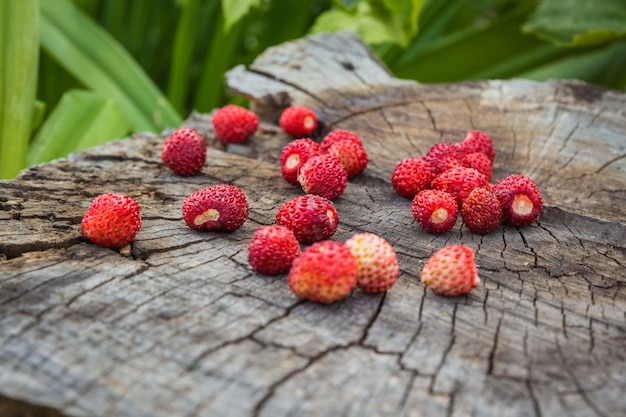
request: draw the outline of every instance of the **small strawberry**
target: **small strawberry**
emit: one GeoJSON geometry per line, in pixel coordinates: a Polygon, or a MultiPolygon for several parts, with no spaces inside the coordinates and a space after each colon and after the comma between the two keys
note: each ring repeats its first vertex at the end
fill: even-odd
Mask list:
{"type": "Polygon", "coordinates": [[[256,132],[259,124],[259,117],[253,112],[240,106],[229,104],[217,110],[212,117],[212,122],[215,132],[216,139],[226,144],[231,143],[240,144],[256,132]]]}
{"type": "Polygon", "coordinates": [[[384,238],[372,233],[364,232],[352,236],[345,243],[357,261],[358,265],[357,280],[357,286],[366,292],[373,293],[379,293],[384,292],[391,288],[397,280],[399,273],[399,266],[396,254],[393,248],[384,238]]]}
{"type": "Polygon", "coordinates": [[[458,213],[458,205],[453,196],[446,192],[439,190],[433,190],[429,189],[420,191],[414,198],[412,202],[412,213],[414,218],[424,230],[430,233],[442,233],[452,228],[456,224],[458,213]]]}
{"type": "Polygon", "coordinates": [[[291,267],[293,260],[301,254],[300,244],[291,230],[283,226],[277,225],[271,225],[267,226],[261,226],[253,235],[248,245],[248,262],[255,271],[265,275],[275,275],[286,273],[291,267]]]}
{"type": "Polygon", "coordinates": [[[181,176],[190,176],[195,175],[200,172],[206,160],[206,143],[204,137],[195,130],[188,128],[179,128],[172,133],[165,141],[162,150],[161,157],[164,164],[175,174],[181,176]]]}
{"type": "Polygon", "coordinates": [[[473,190],[465,200],[462,205],[461,212],[462,219],[469,230],[475,233],[483,235],[487,234],[497,229],[501,221],[502,215],[501,205],[495,195],[487,187],[480,187],[473,190]]]}
{"type": "Polygon", "coordinates": [[[474,252],[470,247],[459,245],[452,245],[441,248],[430,257],[425,264],[421,272],[421,280],[427,288],[438,294],[446,296],[457,296],[469,293],[474,288],[480,284],[477,267],[474,260],[474,252]]]}
{"type": "Polygon", "coordinates": [[[338,242],[327,240],[315,243],[306,249],[294,260],[288,276],[288,282],[291,289],[297,296],[311,301],[329,304],[347,297],[357,284],[358,264],[348,247],[338,242]]]}
{"type": "Polygon", "coordinates": [[[430,167],[426,162],[424,157],[413,157],[402,160],[398,163],[393,171],[391,180],[393,188],[400,196],[412,199],[419,192],[430,187],[431,181],[435,177],[430,167]]]}
{"type": "Polygon", "coordinates": [[[502,208],[503,221],[508,224],[519,226],[529,225],[537,220],[543,208],[543,199],[535,183],[528,177],[524,175],[510,175],[497,182],[493,188],[493,192],[499,201],[502,208]]]}
{"type": "Polygon", "coordinates": [[[478,130],[470,130],[463,141],[458,145],[465,155],[476,152],[480,152],[484,154],[493,162],[495,158],[495,152],[493,148],[493,143],[490,137],[483,132],[478,130]]]}
{"type": "Polygon", "coordinates": [[[309,158],[301,167],[297,177],[299,183],[302,187],[303,191],[308,194],[315,194],[331,200],[340,196],[345,190],[348,181],[348,177],[346,172],[339,160],[327,154],[309,158]]]}
{"type": "Polygon", "coordinates": [[[298,173],[301,167],[306,161],[312,157],[321,155],[322,151],[319,144],[308,138],[302,138],[294,140],[284,147],[280,157],[281,173],[284,179],[290,184],[295,186],[299,186],[297,178],[298,173]]]}
{"type": "Polygon", "coordinates": [[[485,176],[473,168],[461,167],[455,167],[444,172],[433,179],[430,186],[434,189],[438,189],[447,192],[453,196],[457,202],[458,206],[460,207],[471,191],[476,188],[484,186],[488,183],[485,176]]]}
{"type": "Polygon", "coordinates": [[[295,138],[305,137],[311,135],[316,130],[318,123],[316,114],[310,109],[304,106],[294,105],[285,109],[280,116],[279,123],[282,129],[289,135],[295,138]]]}
{"type": "Polygon", "coordinates": [[[490,182],[492,178],[492,173],[493,169],[492,162],[484,153],[478,152],[473,152],[465,156],[466,167],[475,169],[486,177],[487,182],[490,182]]]}
{"type": "Polygon", "coordinates": [[[131,242],[135,237],[141,226],[140,208],[137,202],[129,196],[117,194],[109,193],[97,196],[92,202],[85,214],[82,220],[81,225],[82,232],[85,237],[97,245],[108,248],[120,248],[131,242]]]}
{"type": "Polygon", "coordinates": [[[368,163],[368,158],[365,149],[357,143],[349,140],[341,140],[334,143],[327,149],[326,153],[338,159],[345,170],[349,179],[354,177],[362,172],[366,167],[368,163]]]}
{"type": "Polygon", "coordinates": [[[444,142],[440,142],[432,146],[424,158],[432,170],[434,175],[436,176],[454,167],[465,166],[464,155],[457,143],[456,144],[444,142]]]}
{"type": "Polygon", "coordinates": [[[196,191],[189,195],[184,202],[182,207],[183,217],[188,227],[194,230],[219,231],[233,231],[239,229],[248,218],[248,205],[247,200],[243,192],[238,188],[234,186],[226,184],[217,184],[196,191]]]}
{"type": "Polygon", "coordinates": [[[285,203],[279,207],[276,217],[277,223],[292,230],[298,241],[302,243],[310,243],[328,239],[335,233],[339,222],[338,214],[332,202],[326,198],[312,194],[297,197],[285,203]]]}
{"type": "Polygon", "coordinates": [[[362,142],[358,135],[348,130],[337,129],[328,133],[323,139],[320,144],[323,151],[327,151],[333,144],[339,141],[348,140],[357,144],[363,146],[362,142]]]}

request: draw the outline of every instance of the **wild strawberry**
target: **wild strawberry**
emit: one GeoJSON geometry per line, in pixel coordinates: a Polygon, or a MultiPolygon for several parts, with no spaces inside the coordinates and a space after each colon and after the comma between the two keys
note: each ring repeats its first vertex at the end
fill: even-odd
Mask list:
{"type": "Polygon", "coordinates": [[[294,260],[288,276],[288,282],[291,289],[297,296],[311,301],[323,303],[331,303],[342,299],[349,295],[357,283],[358,263],[348,248],[342,243],[327,240],[315,243],[306,249],[294,260]]]}
{"type": "Polygon", "coordinates": [[[414,198],[412,202],[412,213],[414,218],[420,225],[425,230],[430,233],[442,233],[452,228],[455,224],[457,220],[458,210],[458,205],[453,196],[446,192],[439,190],[433,190],[429,189],[420,191],[414,198]]]}
{"type": "Polygon", "coordinates": [[[432,188],[448,192],[450,194],[455,198],[459,207],[460,207],[471,191],[476,188],[484,186],[487,184],[486,177],[473,168],[461,167],[456,167],[446,171],[434,178],[431,184],[432,188]]]}
{"type": "Polygon", "coordinates": [[[502,212],[499,201],[493,193],[486,187],[480,187],[473,190],[465,200],[462,205],[461,212],[462,219],[470,231],[482,235],[487,234],[497,229],[501,221],[502,216],[502,212]]]}
{"type": "Polygon", "coordinates": [[[295,138],[298,138],[311,135],[316,129],[318,124],[317,117],[314,111],[304,106],[294,105],[285,109],[280,116],[279,123],[282,129],[289,135],[295,138]]]}
{"type": "Polygon", "coordinates": [[[324,152],[328,150],[333,144],[339,141],[347,140],[355,143],[359,145],[363,146],[362,142],[358,135],[348,130],[336,129],[328,133],[323,139],[320,144],[321,147],[324,152]]]}
{"type": "Polygon", "coordinates": [[[212,122],[215,132],[216,139],[224,143],[234,143],[236,144],[244,142],[249,137],[256,132],[259,124],[259,117],[253,112],[240,106],[234,105],[226,105],[215,112],[212,118],[212,122]]]}
{"type": "Polygon", "coordinates": [[[179,128],[172,133],[165,141],[162,150],[161,157],[163,162],[174,174],[182,176],[191,176],[200,172],[206,160],[206,143],[204,137],[195,130],[188,128],[179,128]]]}
{"type": "Polygon", "coordinates": [[[495,195],[498,199],[502,208],[503,221],[508,224],[519,226],[529,225],[537,220],[543,208],[543,199],[535,183],[528,177],[524,175],[510,175],[497,182],[494,186],[493,190],[495,195]]]}
{"type": "Polygon", "coordinates": [[[421,280],[427,288],[438,294],[446,296],[457,296],[469,293],[474,288],[480,284],[477,267],[474,260],[474,252],[470,247],[459,245],[452,245],[441,248],[430,257],[425,264],[421,272],[421,280]]]}
{"type": "Polygon", "coordinates": [[[301,254],[300,244],[291,230],[283,226],[277,225],[271,225],[267,226],[261,226],[253,235],[248,245],[248,262],[255,271],[265,275],[277,275],[287,272],[291,267],[293,260],[301,254]]]}
{"type": "Polygon", "coordinates": [[[424,158],[436,177],[438,175],[454,167],[465,166],[464,155],[458,144],[444,142],[440,142],[432,146],[424,158]]]}
{"type": "Polygon", "coordinates": [[[137,202],[129,196],[117,194],[109,193],[97,196],[92,202],[85,214],[82,220],[81,227],[83,235],[88,239],[97,245],[108,248],[119,248],[128,244],[134,239],[141,226],[140,208],[137,202]]]}
{"type": "Polygon", "coordinates": [[[357,143],[349,140],[341,140],[332,144],[327,150],[327,154],[332,156],[339,160],[347,174],[348,178],[352,178],[361,173],[366,167],[368,163],[368,158],[365,149],[357,143]]]}
{"type": "Polygon", "coordinates": [[[372,233],[365,232],[351,236],[345,243],[357,261],[358,265],[357,280],[357,286],[366,292],[373,293],[385,292],[393,286],[397,279],[399,274],[399,266],[396,254],[393,248],[384,238],[372,233]]]}
{"type": "Polygon", "coordinates": [[[348,178],[345,170],[339,160],[327,154],[323,154],[309,159],[303,164],[299,171],[297,178],[304,192],[308,194],[315,194],[326,198],[332,200],[342,194],[347,186],[348,178]]]}
{"type": "Polygon", "coordinates": [[[464,139],[459,145],[464,154],[468,154],[478,152],[485,154],[492,163],[495,158],[495,152],[493,148],[493,143],[490,137],[483,132],[478,130],[470,130],[464,139]]]}
{"type": "Polygon", "coordinates": [[[297,186],[299,186],[297,176],[300,168],[306,161],[312,157],[321,155],[322,151],[319,144],[308,138],[303,138],[294,140],[284,147],[280,157],[281,173],[284,179],[290,184],[297,186]]]}
{"type": "Polygon", "coordinates": [[[434,175],[430,167],[423,157],[412,157],[400,161],[396,166],[392,174],[391,182],[394,189],[400,196],[412,199],[417,193],[425,189],[429,188],[434,175]]]}
{"type": "Polygon", "coordinates": [[[238,188],[234,186],[226,184],[217,184],[196,191],[189,195],[184,202],[182,207],[183,217],[188,227],[194,230],[219,231],[233,231],[239,229],[247,219],[249,207],[244,193],[238,188]]]}
{"type": "Polygon", "coordinates": [[[339,221],[338,214],[332,202],[326,198],[311,194],[297,197],[281,205],[277,212],[276,219],[277,223],[292,230],[298,241],[302,243],[309,243],[316,242],[330,238],[336,231],[339,221]]]}
{"type": "Polygon", "coordinates": [[[466,167],[475,169],[486,177],[487,182],[490,182],[492,178],[492,172],[493,168],[492,166],[492,162],[484,153],[478,152],[473,152],[465,156],[466,167]]]}

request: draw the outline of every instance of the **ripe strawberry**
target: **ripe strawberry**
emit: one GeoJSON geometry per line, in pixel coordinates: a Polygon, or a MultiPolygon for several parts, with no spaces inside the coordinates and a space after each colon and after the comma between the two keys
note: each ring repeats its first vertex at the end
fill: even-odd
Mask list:
{"type": "Polygon", "coordinates": [[[522,226],[530,224],[536,221],[542,211],[543,205],[543,199],[535,183],[528,177],[524,175],[510,175],[497,182],[494,186],[493,191],[499,201],[502,208],[503,221],[508,224],[518,226],[522,226]]]}
{"type": "Polygon", "coordinates": [[[413,157],[402,160],[398,163],[393,171],[391,180],[393,188],[400,196],[412,199],[417,193],[425,189],[429,188],[434,175],[430,167],[426,162],[424,157],[413,157]]]}
{"type": "Polygon", "coordinates": [[[348,140],[357,144],[363,146],[362,142],[358,135],[348,130],[337,129],[328,133],[323,139],[320,144],[321,147],[324,152],[328,150],[333,144],[339,141],[348,140]]]}
{"type": "Polygon", "coordinates": [[[457,220],[458,210],[458,205],[453,196],[446,192],[439,190],[428,189],[420,191],[414,198],[412,202],[412,213],[414,218],[420,225],[425,230],[430,233],[442,233],[452,228],[455,224],[457,220]]]}
{"type": "Polygon", "coordinates": [[[322,151],[319,144],[308,138],[304,138],[294,140],[284,147],[280,157],[281,169],[281,173],[284,179],[290,184],[295,186],[299,186],[297,176],[300,168],[307,160],[314,156],[318,156],[322,154],[322,151]]]}
{"type": "Polygon", "coordinates": [[[236,144],[244,142],[249,137],[256,132],[259,122],[258,116],[253,112],[240,106],[234,105],[226,105],[215,112],[212,118],[212,122],[215,132],[216,139],[224,143],[234,143],[236,144]]]}
{"type": "Polygon", "coordinates": [[[432,146],[424,158],[432,170],[434,175],[436,176],[454,167],[465,166],[464,155],[457,143],[456,144],[444,142],[440,142],[432,146]]]}
{"type": "Polygon", "coordinates": [[[347,186],[348,178],[345,170],[339,160],[327,154],[324,154],[319,156],[313,157],[306,161],[300,169],[297,178],[304,192],[308,194],[315,194],[326,198],[332,200],[342,194],[347,186]]]}
{"type": "Polygon", "coordinates": [[[189,195],[184,202],[182,207],[183,217],[188,227],[194,230],[219,231],[233,231],[239,229],[248,218],[248,205],[247,200],[243,192],[238,188],[234,186],[226,184],[217,184],[196,191],[189,195]]]}
{"type": "Polygon", "coordinates": [[[137,202],[129,196],[117,194],[109,193],[97,196],[92,202],[85,214],[82,220],[81,227],[83,235],[88,239],[97,245],[108,248],[119,248],[128,244],[134,239],[141,226],[140,208],[137,202]]]}
{"type": "Polygon", "coordinates": [[[491,160],[489,160],[488,156],[483,153],[479,152],[474,152],[466,155],[465,158],[466,166],[469,168],[473,168],[482,174],[485,175],[487,182],[490,182],[492,178],[492,171],[493,169],[491,160]]]}
{"type": "Polygon", "coordinates": [[[306,107],[297,105],[289,106],[283,111],[279,120],[279,123],[282,129],[289,135],[295,138],[298,138],[311,135],[316,130],[318,123],[316,114],[310,109],[306,107]]]}
{"type": "Polygon", "coordinates": [[[393,248],[384,238],[369,232],[364,232],[352,236],[345,243],[357,261],[358,265],[357,280],[357,286],[366,292],[373,293],[385,292],[393,286],[397,279],[399,274],[399,266],[396,254],[393,248]]]}
{"type": "Polygon", "coordinates": [[[474,252],[470,247],[459,245],[451,245],[440,249],[431,256],[425,264],[421,272],[421,280],[427,288],[438,294],[448,296],[457,296],[469,293],[474,288],[480,284],[477,267],[474,260],[474,252]]]}
{"type": "Polygon", "coordinates": [[[337,228],[339,220],[338,214],[333,203],[329,200],[323,197],[311,194],[297,197],[283,204],[278,210],[276,217],[277,223],[292,230],[298,241],[302,243],[309,243],[316,242],[330,238],[335,232],[337,228]]]}
{"type": "Polygon", "coordinates": [[[476,188],[484,186],[488,183],[485,176],[473,168],[461,167],[456,167],[446,171],[434,178],[431,184],[431,188],[449,192],[455,199],[459,207],[460,207],[471,191],[476,188]]]}
{"type": "Polygon", "coordinates": [[[501,221],[502,215],[501,205],[495,195],[487,187],[480,187],[473,190],[462,204],[461,215],[464,222],[470,231],[482,235],[487,234],[497,229],[501,221]]]}
{"type": "Polygon", "coordinates": [[[339,140],[332,144],[327,150],[327,154],[332,156],[339,160],[341,164],[346,171],[348,178],[352,178],[361,173],[366,167],[368,163],[368,158],[365,150],[362,145],[350,140],[339,140]]]}
{"type": "Polygon", "coordinates": [[[200,172],[206,160],[206,143],[204,137],[195,130],[188,128],[180,128],[176,130],[166,139],[162,149],[161,157],[163,162],[174,174],[182,176],[190,176],[195,175],[200,172]]]}
{"type": "Polygon", "coordinates": [[[463,141],[459,145],[463,153],[467,155],[471,153],[478,152],[485,154],[489,158],[492,163],[495,158],[495,152],[493,148],[493,143],[490,137],[483,132],[478,130],[470,130],[463,141]]]}
{"type": "Polygon", "coordinates": [[[297,296],[311,301],[323,303],[331,303],[342,299],[349,295],[354,288],[357,282],[358,263],[346,245],[338,242],[327,240],[315,243],[306,249],[294,260],[288,276],[288,282],[291,289],[297,296]]]}
{"type": "Polygon", "coordinates": [[[248,262],[255,271],[265,275],[277,275],[287,272],[291,267],[293,260],[301,254],[300,244],[291,230],[283,226],[277,225],[272,225],[268,226],[261,226],[253,235],[248,245],[248,262]]]}

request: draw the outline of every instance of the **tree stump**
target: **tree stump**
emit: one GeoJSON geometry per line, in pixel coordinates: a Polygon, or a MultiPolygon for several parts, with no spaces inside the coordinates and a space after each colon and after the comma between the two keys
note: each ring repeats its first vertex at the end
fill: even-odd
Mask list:
{"type": "Polygon", "coordinates": [[[626,204],[626,94],[575,82],[488,81],[429,86],[395,79],[356,36],[345,33],[308,37],[267,50],[250,68],[236,67],[227,76],[228,86],[251,101],[263,120],[257,133],[244,145],[221,146],[214,140],[210,114],[192,114],[185,124],[202,132],[211,146],[203,173],[189,178],[176,177],[161,164],[160,152],[166,133],[136,135],[23,171],[18,178],[0,184],[0,416],[255,416],[626,416],[626,282],[625,278],[626,204]],[[332,129],[349,129],[360,135],[371,162],[335,202],[341,222],[333,240],[344,241],[355,233],[369,231],[387,238],[398,254],[401,270],[397,284],[385,294],[370,295],[358,290],[342,301],[328,306],[299,300],[288,288],[286,276],[268,277],[254,273],[247,263],[247,243],[258,226],[273,223],[280,204],[303,193],[282,180],[278,161],[281,150],[290,140],[277,125],[277,116],[288,103],[312,106],[322,121],[316,140],[332,129]],[[538,222],[526,227],[503,226],[487,236],[472,235],[459,221],[450,232],[429,236],[412,220],[410,201],[397,195],[390,185],[391,172],[402,158],[424,154],[437,141],[460,141],[470,129],[481,129],[493,138],[496,151],[494,181],[514,172],[532,176],[544,196],[545,208],[538,222]],[[97,247],[82,236],[79,223],[92,198],[104,192],[121,192],[139,200],[144,225],[130,248],[118,251],[97,247]],[[239,186],[249,198],[250,218],[234,233],[200,233],[189,230],[182,221],[181,204],[192,191],[218,182],[239,186]],[[418,277],[425,260],[439,248],[460,243],[474,248],[482,284],[468,295],[449,299],[426,291],[418,277]]]}

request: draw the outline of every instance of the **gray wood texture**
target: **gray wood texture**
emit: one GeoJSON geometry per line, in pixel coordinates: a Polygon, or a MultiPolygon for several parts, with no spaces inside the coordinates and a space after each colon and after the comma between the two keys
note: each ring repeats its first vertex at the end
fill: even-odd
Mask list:
{"type": "Polygon", "coordinates": [[[310,416],[626,416],[626,211],[626,94],[574,82],[489,81],[430,86],[394,79],[357,37],[345,33],[309,37],[269,49],[248,68],[236,67],[226,76],[229,87],[252,101],[254,109],[264,117],[258,132],[246,144],[224,147],[214,141],[210,114],[192,114],[185,124],[205,134],[211,147],[202,174],[188,178],[176,177],[160,163],[160,150],[167,133],[136,135],[23,171],[17,179],[0,183],[0,416],[246,416],[255,417],[310,416]],[[303,192],[287,184],[280,176],[279,153],[290,140],[277,125],[277,114],[290,102],[314,107],[322,122],[316,140],[331,129],[351,129],[361,136],[370,159],[367,171],[350,181],[344,195],[335,201],[341,222],[333,240],[343,241],[355,233],[369,231],[387,238],[398,254],[402,274],[394,287],[383,295],[369,295],[357,289],[346,299],[330,306],[304,302],[290,293],[285,276],[267,277],[254,273],[247,263],[247,243],[258,226],[273,223],[278,206],[303,192]],[[544,196],[545,209],[537,223],[523,228],[503,227],[485,237],[471,234],[460,223],[443,235],[428,235],[412,219],[409,200],[397,196],[389,184],[392,170],[402,158],[423,154],[437,141],[461,141],[469,129],[482,129],[493,138],[496,151],[494,181],[514,172],[533,176],[544,196]],[[80,220],[93,197],[104,192],[126,193],[139,201],[144,224],[132,245],[119,251],[100,248],[86,241],[80,231],[80,220]],[[188,230],[181,217],[181,202],[194,190],[217,182],[238,185],[248,197],[251,217],[234,233],[201,233],[188,230]],[[458,242],[474,248],[482,284],[467,296],[446,298],[427,292],[418,277],[425,260],[440,247],[458,242]]]}

